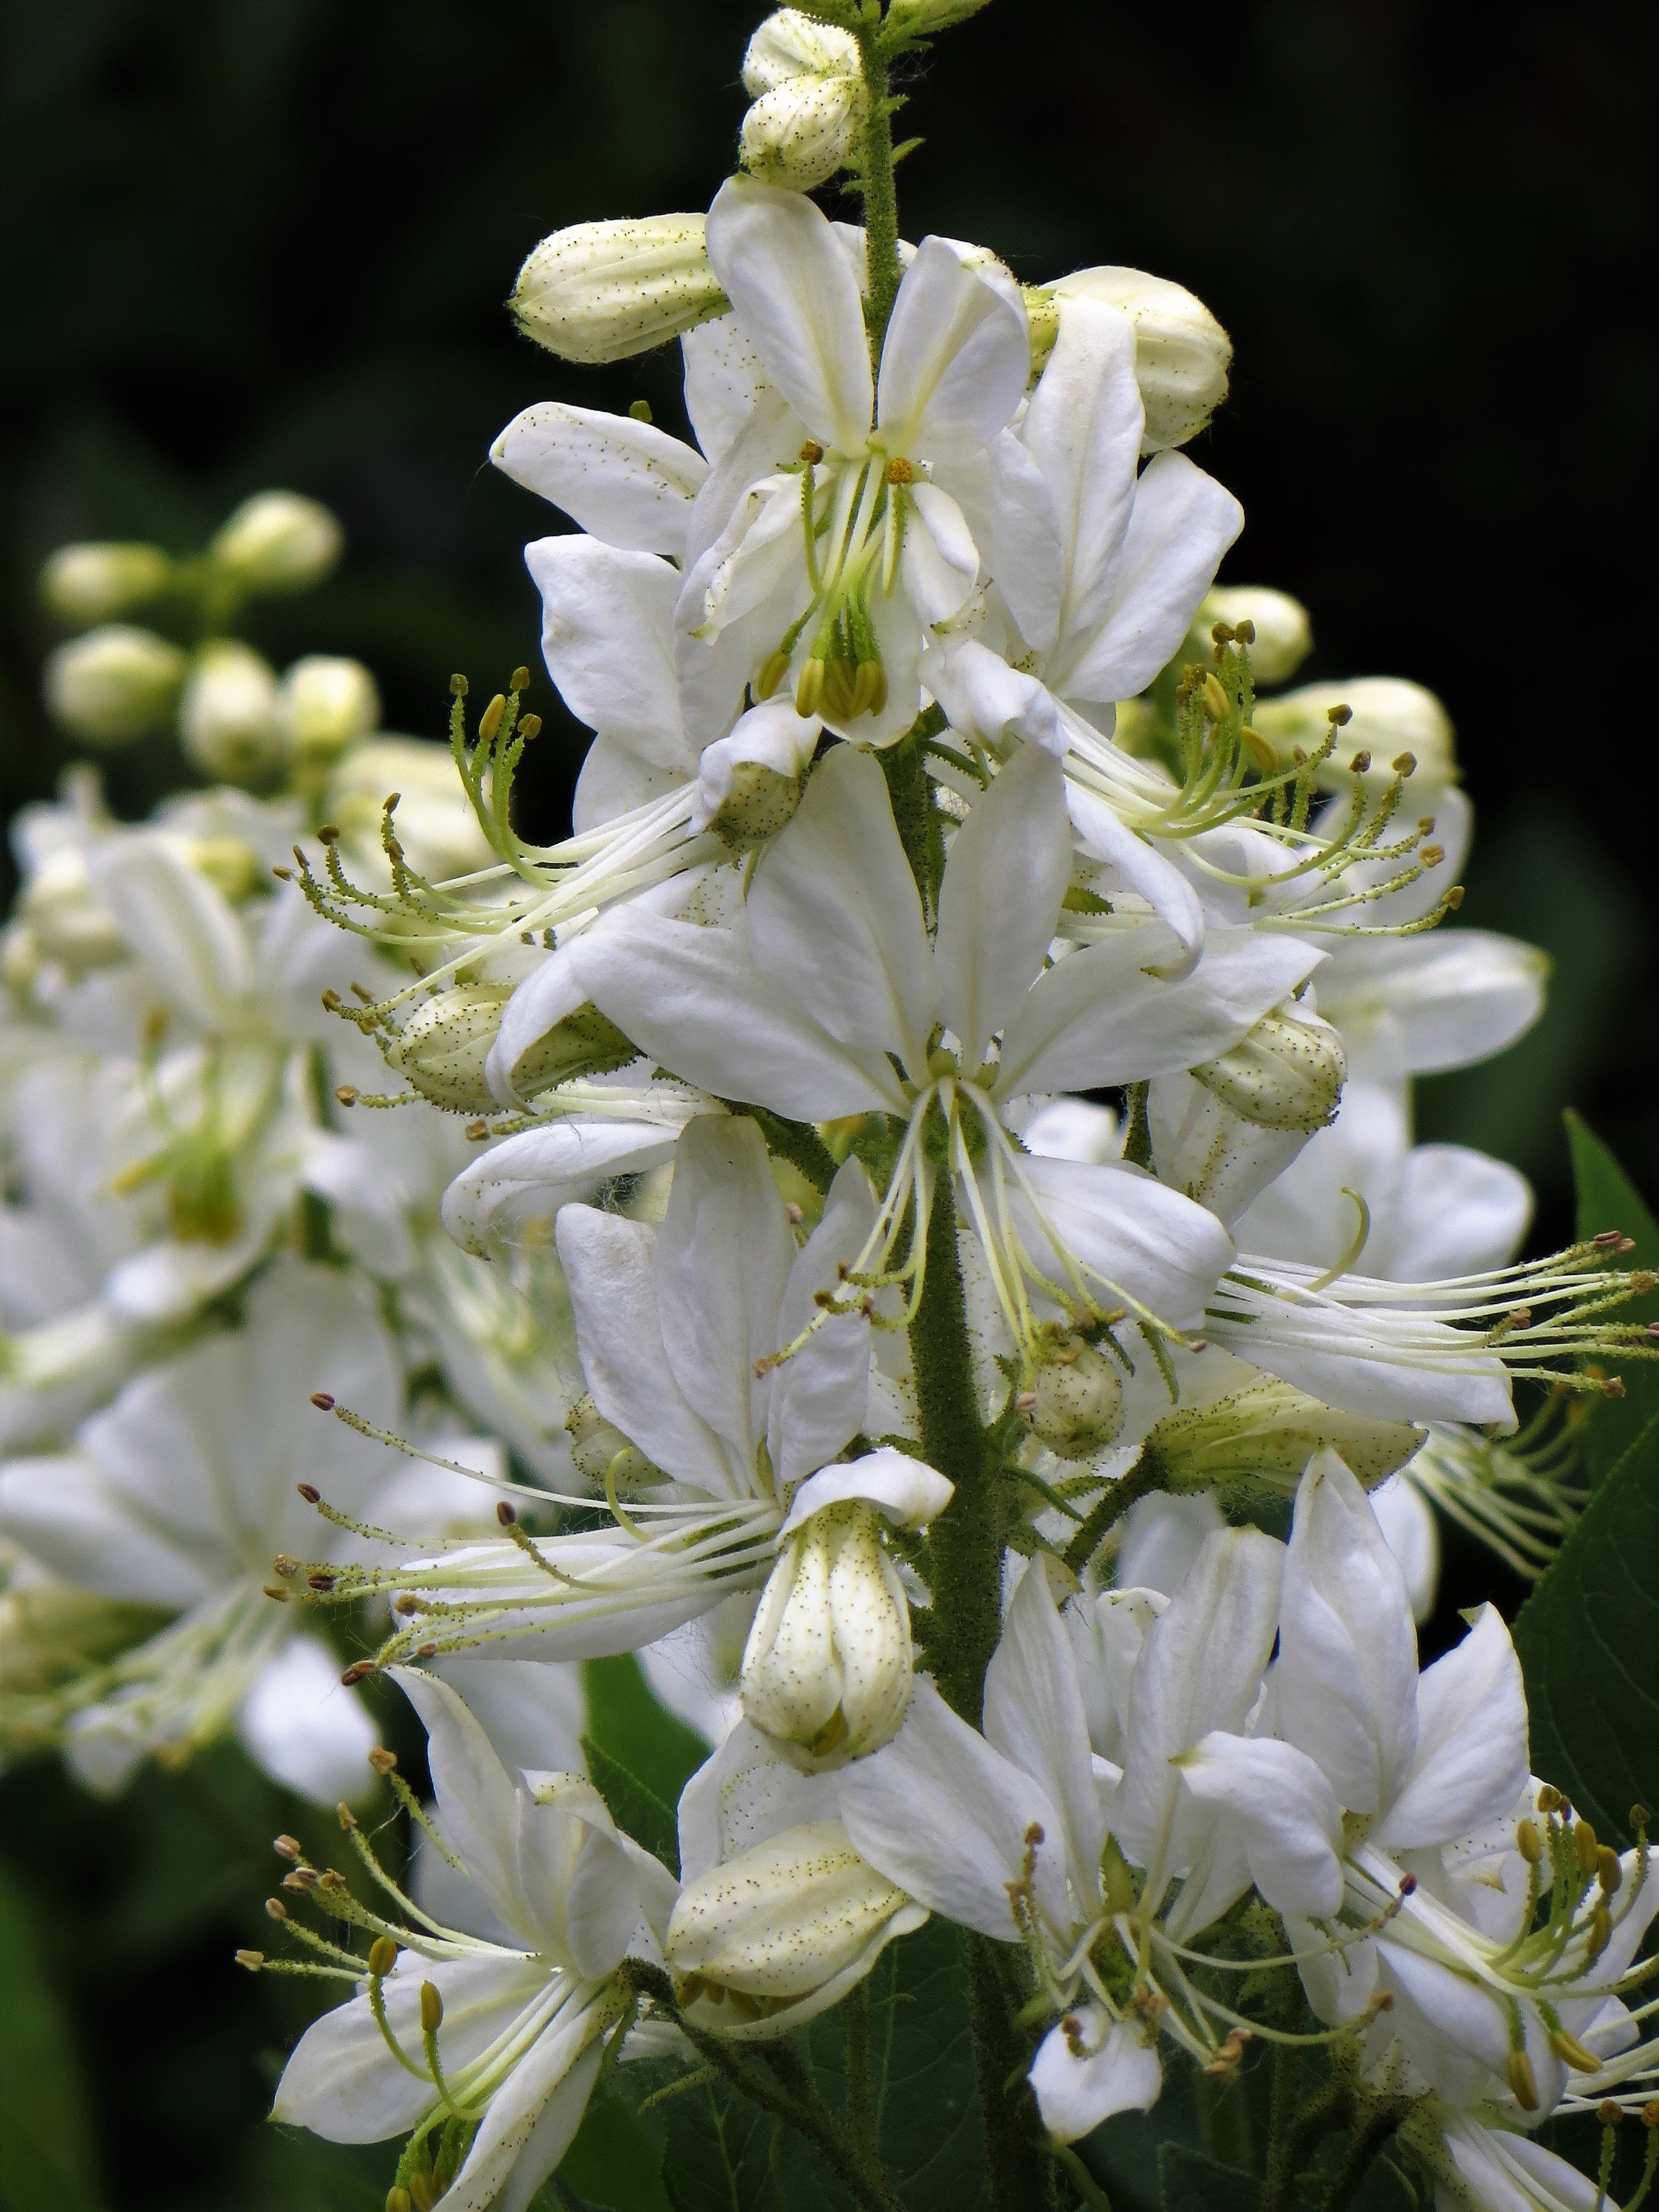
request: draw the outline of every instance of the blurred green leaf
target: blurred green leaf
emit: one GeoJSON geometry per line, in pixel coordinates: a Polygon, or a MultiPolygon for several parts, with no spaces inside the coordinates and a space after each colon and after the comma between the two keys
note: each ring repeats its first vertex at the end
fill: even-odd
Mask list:
{"type": "Polygon", "coordinates": [[[100,2201],[94,2162],[91,2116],[71,2045],[66,2017],[37,1951],[24,1897],[8,1872],[0,1867],[0,2199],[14,2212],[91,2212],[100,2201]]]}
{"type": "Polygon", "coordinates": [[[1159,2148],[1158,2162],[1162,2212],[1255,2212],[1261,2202],[1261,2185],[1256,2178],[1218,2162],[1194,2148],[1168,2142],[1159,2148]]]}
{"type": "Polygon", "coordinates": [[[621,1827],[678,1873],[676,1808],[685,1783],[708,1756],[709,1747],[698,1733],[661,1705],[652,1692],[637,1659],[631,1653],[585,1662],[584,1678],[589,1725],[582,1742],[592,1777],[621,1827]]]}
{"type": "Polygon", "coordinates": [[[557,2178],[561,2188],[574,2191],[585,2203],[613,2212],[672,2212],[663,2179],[664,2141],[631,2106],[617,2096],[605,2096],[591,2101],[580,2129],[559,2168],[557,2178]]]}
{"type": "Polygon", "coordinates": [[[1577,1525],[1517,1617],[1513,1632],[1528,1691],[1533,1770],[1565,1790],[1604,1840],[1629,1842],[1632,1802],[1659,1807],[1659,1597],[1653,1583],[1653,1563],[1659,1559],[1659,1413],[1602,1480],[1577,1525]]]}
{"type": "MultiPolygon", "coordinates": [[[[1617,1160],[1576,1112],[1565,1115],[1576,1188],[1577,1237],[1586,1240],[1609,1230],[1618,1230],[1633,1239],[1636,1249],[1618,1263],[1624,1267],[1659,1269],[1659,1226],[1617,1160]]],[[[1626,1395],[1621,1399],[1592,1401],[1586,1407],[1583,1434],[1585,1463],[1592,1481],[1599,1481],[1642,1431],[1659,1406],[1659,1364],[1631,1360],[1622,1370],[1626,1395]]],[[[1621,1308],[1613,1319],[1642,1324],[1659,1320],[1659,1291],[1621,1308]]]]}

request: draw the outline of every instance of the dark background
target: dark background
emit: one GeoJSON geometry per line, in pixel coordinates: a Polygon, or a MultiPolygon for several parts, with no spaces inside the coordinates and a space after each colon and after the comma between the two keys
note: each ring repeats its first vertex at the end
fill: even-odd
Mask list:
{"type": "MultiPolygon", "coordinates": [[[[1180,278],[1221,316],[1237,347],[1231,400],[1194,455],[1239,493],[1250,521],[1226,574],[1293,590],[1314,613],[1316,675],[1409,674],[1446,700],[1481,822],[1463,920],[1528,936],[1556,959],[1551,1013],[1526,1044],[1490,1067],[1423,1085],[1421,1133],[1475,1141],[1523,1166],[1540,1189],[1541,1237],[1570,1222],[1561,1108],[1578,1104],[1652,1194],[1659,1176],[1654,1003],[1652,557],[1645,521],[1656,416],[1652,120],[1659,16],[1650,7],[1261,0],[1155,9],[1000,0],[921,65],[902,126],[928,143],[900,172],[902,228],[981,240],[1030,281],[1109,260],[1180,278]]],[[[538,610],[519,552],[552,518],[483,463],[490,438],[525,404],[553,395],[618,408],[639,395],[679,428],[673,353],[601,372],[560,365],[516,336],[501,307],[522,256],[547,230],[585,217],[705,206],[728,167],[744,104],[738,69],[759,6],[719,0],[12,0],[0,10],[0,750],[6,806],[49,790],[66,756],[37,708],[38,665],[54,634],[33,598],[41,556],[70,537],[153,537],[187,551],[249,490],[283,484],[325,499],[345,520],[351,551],[334,581],[246,625],[278,663],[302,650],[356,653],[377,671],[391,726],[438,734],[453,668],[492,690],[537,653],[538,610]]],[[[257,2124],[269,2084],[248,2055],[286,2032],[224,1954],[257,1935],[267,1829],[236,1777],[213,1761],[180,1784],[156,1776],[98,1821],[54,1771],[9,1779],[2,1800],[37,1939],[62,1960],[99,2118],[103,2201],[128,2211],[379,2202],[257,2124]],[[187,1925],[162,1900],[182,1851],[192,1874],[187,1925]]],[[[533,797],[550,830],[580,750],[538,675],[534,703],[550,715],[533,797]]],[[[136,812],[179,773],[155,748],[110,760],[112,796],[136,812]]]]}

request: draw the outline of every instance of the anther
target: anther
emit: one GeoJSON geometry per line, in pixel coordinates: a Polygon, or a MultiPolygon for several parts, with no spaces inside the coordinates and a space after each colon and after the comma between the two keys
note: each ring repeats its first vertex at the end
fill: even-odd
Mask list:
{"type": "Polygon", "coordinates": [[[1612,1934],[1611,1916],[1605,1902],[1598,1902],[1590,1916],[1589,1938],[1586,1948],[1586,1962],[1589,1963],[1599,1958],[1607,1947],[1612,1934]]]}
{"type": "Polygon", "coordinates": [[[341,834],[338,826],[331,823],[320,824],[316,832],[317,837],[325,847],[337,842],[341,834]]]}
{"type": "Polygon", "coordinates": [[[1206,675],[1201,689],[1205,712],[1210,721],[1218,723],[1224,720],[1231,709],[1231,703],[1224,688],[1213,674],[1206,675]]]}
{"type": "Polygon", "coordinates": [[[1641,2109],[1639,2115],[1642,2124],[1650,2130],[1659,2130],[1659,2100],[1653,2100],[1645,2104],[1641,2109]]]}
{"type": "Polygon", "coordinates": [[[1572,2070],[1587,2073],[1598,2070],[1602,2062],[1566,2030],[1558,2027],[1550,2032],[1548,2038],[1551,2049],[1572,2070]]]}
{"type": "Polygon", "coordinates": [[[518,1517],[515,1509],[508,1500],[502,1498],[496,1502],[495,1511],[497,1521],[503,1528],[514,1526],[518,1517]]]}
{"type": "Polygon", "coordinates": [[[1452,887],[1444,895],[1444,902],[1447,911],[1455,912],[1461,908],[1466,896],[1465,888],[1460,884],[1452,887]]]}
{"type": "Polygon", "coordinates": [[[273,1895],[265,1899],[264,1907],[268,1916],[275,1922],[283,1922],[288,1917],[288,1908],[281,1899],[273,1895]]]}
{"type": "Polygon", "coordinates": [[[249,1949],[238,1949],[234,1954],[235,1963],[249,1972],[258,1972],[264,1964],[264,1954],[258,1950],[249,1949]]]}
{"type": "Polygon", "coordinates": [[[360,1825],[355,1814],[346,1802],[341,1801],[337,1804],[337,1812],[342,1828],[348,1832],[356,1829],[360,1825]]]}
{"type": "Polygon", "coordinates": [[[873,708],[878,684],[882,672],[879,663],[861,660],[858,665],[852,693],[849,719],[854,720],[873,708]]]}
{"type": "Polygon", "coordinates": [[[371,1659],[364,1659],[354,1662],[343,1671],[340,1679],[343,1686],[351,1687],[376,1671],[376,1662],[371,1659]]]}
{"type": "Polygon", "coordinates": [[[287,1603],[290,1595],[289,1591],[281,1584],[268,1583],[262,1585],[262,1594],[276,1601],[287,1603]]]}
{"type": "Polygon", "coordinates": [[[641,397],[629,403],[628,412],[632,419],[647,424],[653,422],[653,412],[649,402],[641,397]]]}
{"type": "Polygon", "coordinates": [[[1589,1873],[1595,1869],[1598,1863],[1599,1843],[1593,1825],[1581,1818],[1575,1829],[1575,1847],[1577,1864],[1581,1872],[1589,1873]]]}
{"type": "Polygon", "coordinates": [[[524,665],[515,668],[510,679],[509,689],[513,693],[521,693],[526,690],[531,680],[529,668],[524,665]]]}
{"type": "Polygon", "coordinates": [[[1540,1785],[1537,1792],[1536,1800],[1539,1810],[1547,1814],[1560,1811],[1565,1801],[1561,1792],[1553,1785],[1546,1784],[1540,1785]]]}
{"type": "Polygon", "coordinates": [[[1534,1822],[1524,1818],[1517,1824],[1516,1838],[1518,1853],[1527,1864],[1534,1865],[1541,1863],[1543,1853],[1542,1839],[1534,1822]]]}
{"type": "Polygon", "coordinates": [[[306,1893],[316,1886],[319,1878],[315,1870],[307,1867],[296,1867],[283,1879],[282,1887],[295,1893],[306,1893]]]}
{"type": "Polygon", "coordinates": [[[489,743],[494,739],[499,730],[505,713],[507,702],[504,695],[497,693],[491,700],[480,716],[478,726],[478,736],[481,742],[489,743]]]}
{"type": "MultiPolygon", "coordinates": [[[[1437,844],[1428,844],[1422,848],[1419,856],[1425,868],[1432,868],[1440,865],[1445,858],[1443,848],[1437,844]]],[[[1358,760],[1356,756],[1356,766],[1358,760]]]]}
{"type": "Polygon", "coordinates": [[[462,699],[467,696],[470,688],[467,678],[463,674],[457,673],[451,676],[449,687],[453,696],[462,699]]]}
{"type": "Polygon", "coordinates": [[[764,663],[755,683],[754,690],[757,701],[764,702],[774,696],[788,670],[790,655],[780,649],[771,654],[764,663]]]}
{"type": "Polygon", "coordinates": [[[382,1775],[390,1774],[398,1765],[396,1753],[384,1747],[375,1747],[368,1754],[368,1762],[374,1771],[382,1775]]]}
{"type": "Polygon", "coordinates": [[[1335,726],[1344,726],[1352,720],[1352,708],[1345,703],[1328,708],[1328,720],[1335,726]]]}
{"type": "Polygon", "coordinates": [[[1371,756],[1369,750],[1362,750],[1355,752],[1349,763],[1351,772],[1362,776],[1370,770],[1371,764],[1371,756]]]}
{"type": "Polygon", "coordinates": [[[1644,1832],[1651,1825],[1651,1816],[1646,1806],[1638,1802],[1632,1804],[1629,1810],[1628,1821],[1632,1831],[1638,1832],[1644,1832]]]}
{"type": "Polygon", "coordinates": [[[333,1589],[337,1578],[334,1574],[319,1571],[307,1577],[307,1586],[315,1590],[325,1592],[333,1589]]]}
{"type": "Polygon", "coordinates": [[[293,880],[293,870],[283,866],[273,866],[270,872],[273,877],[281,881],[286,882],[293,880]]]}
{"type": "Polygon", "coordinates": [[[1033,1822],[1024,1832],[1024,1841],[1027,1847],[1034,1849],[1042,1845],[1045,1840],[1045,1830],[1040,1823],[1033,1822]]]}
{"type": "Polygon", "coordinates": [[[1219,646],[1224,646],[1232,641],[1237,634],[1231,626],[1222,621],[1218,621],[1212,628],[1211,635],[1213,642],[1219,646]]]}
{"type": "Polygon", "coordinates": [[[786,1217],[792,1226],[799,1226],[805,1219],[804,1209],[797,1203],[791,1201],[786,1203],[786,1217]]]}
{"type": "Polygon", "coordinates": [[[392,1603],[392,1612],[404,1618],[411,1617],[420,1610],[420,1600],[412,1593],[402,1593],[392,1603]]]}
{"type": "Polygon", "coordinates": [[[815,466],[823,459],[824,449],[815,441],[809,438],[803,444],[799,450],[799,459],[806,465],[815,466]]]}
{"type": "Polygon", "coordinates": [[[291,1862],[299,1860],[303,1855],[303,1847],[298,1839],[285,1832],[274,1838],[273,1848],[278,1856],[291,1862]]]}
{"type": "Polygon", "coordinates": [[[465,1125],[464,1136],[471,1141],[482,1141],[489,1136],[489,1133],[488,1122],[482,1119],[474,1119],[465,1125]]]}
{"type": "Polygon", "coordinates": [[[314,1506],[320,1502],[320,1492],[313,1486],[307,1482],[301,1482],[296,1486],[298,1493],[307,1503],[314,1506]]]}
{"type": "Polygon", "coordinates": [[[375,1939],[368,1954],[368,1972],[379,1979],[391,1972],[398,1956],[398,1947],[393,1939],[383,1935],[375,1939]]]}
{"type": "Polygon", "coordinates": [[[310,1401],[316,1409],[327,1413],[333,1410],[336,1402],[333,1395],[322,1391],[311,1394],[310,1401]]]}
{"type": "Polygon", "coordinates": [[[419,2000],[421,2025],[423,2034],[434,2034],[441,2024],[444,2014],[443,1997],[435,1984],[429,1981],[423,1981],[421,1985],[419,2000]]]}
{"type": "Polygon", "coordinates": [[[424,1660],[432,1658],[437,1655],[438,1646],[435,1642],[428,1642],[418,1647],[415,1654],[416,1658],[424,1660]]]}
{"type": "Polygon", "coordinates": [[[414,2212],[414,2201],[409,2191],[400,2186],[394,2185],[388,2191],[385,2203],[384,2212],[414,2212]]]}
{"type": "Polygon", "coordinates": [[[280,1553],[273,1560],[273,1570],[278,1575],[284,1577],[290,1577],[298,1572],[302,1563],[293,1556],[280,1553]]]}
{"type": "Polygon", "coordinates": [[[340,1011],[343,1003],[338,993],[331,988],[324,991],[321,994],[321,1003],[325,1010],[332,1013],[340,1011]]]}
{"type": "Polygon", "coordinates": [[[1391,764],[1394,771],[1404,778],[1408,778],[1413,774],[1417,765],[1416,757],[1408,750],[1395,757],[1391,764]]]}
{"type": "Polygon", "coordinates": [[[1598,1233],[1591,1241],[1599,1249],[1616,1249],[1625,1243],[1623,1233],[1616,1230],[1598,1233]]]}
{"type": "Polygon", "coordinates": [[[1256,634],[1253,621],[1247,617],[1235,627],[1233,635],[1237,642],[1247,647],[1255,644],[1256,634]]]}
{"type": "Polygon", "coordinates": [[[1511,2093],[1522,2110],[1529,2112],[1538,2110],[1540,2101],[1534,2073],[1528,2056],[1524,2050],[1511,2051],[1508,2058],[1507,2076],[1511,2093]]]}
{"type": "Polygon", "coordinates": [[[520,738],[527,742],[538,735],[543,725],[541,717],[534,714],[526,714],[520,718],[518,732],[520,738]]]}
{"type": "Polygon", "coordinates": [[[915,471],[911,463],[902,456],[895,456],[887,462],[884,472],[885,480],[889,485],[902,485],[915,482],[915,471]]]}
{"type": "Polygon", "coordinates": [[[349,1084],[337,1085],[333,1094],[337,1103],[343,1108],[349,1109],[356,1103],[359,1095],[356,1086],[349,1084]]]}
{"type": "Polygon", "coordinates": [[[1612,2099],[1603,2100],[1596,2108],[1595,2117],[1599,2124],[1604,2127],[1618,2126],[1623,2117],[1621,2108],[1612,2099]]]}
{"type": "Polygon", "coordinates": [[[808,659],[804,665],[796,688],[795,704],[798,715],[809,720],[817,714],[823,702],[826,674],[824,661],[815,657],[808,659]]]}
{"type": "Polygon", "coordinates": [[[1398,1894],[1402,1898],[1408,1898],[1413,1894],[1418,1886],[1418,1879],[1415,1875],[1407,1873],[1401,1878],[1398,1887],[1398,1894]]]}

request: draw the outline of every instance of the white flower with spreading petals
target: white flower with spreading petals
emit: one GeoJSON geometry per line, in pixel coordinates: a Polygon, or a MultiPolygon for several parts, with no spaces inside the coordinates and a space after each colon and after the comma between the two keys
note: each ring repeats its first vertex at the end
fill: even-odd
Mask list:
{"type": "Polygon", "coordinates": [[[580,2123],[610,2033],[625,2009],[611,1977],[627,1954],[655,1963],[677,1887],[668,1871],[617,1829],[599,1792],[582,1778],[567,1773],[509,1774],[458,1694],[418,1670],[398,1669],[398,1678],[428,1729],[428,1754],[442,1843],[485,1902],[503,1937],[493,1942],[423,1918],[411,1929],[370,1918],[402,1952],[389,1971],[368,1974],[362,1992],[311,2026],[293,2052],[278,2087],[271,2117],[337,2142],[368,2142],[410,2133],[398,2177],[421,2180],[420,2201],[447,2212],[521,2212],[563,2156],[580,2123]]]}
{"type": "MultiPolygon", "coordinates": [[[[382,1547],[322,1522],[295,1492],[303,1478],[351,1517],[435,1534],[482,1522],[489,1503],[483,1483],[392,1458],[382,1446],[319,1416],[310,1394],[328,1389],[374,1424],[395,1426],[403,1413],[403,1370],[368,1283],[284,1259],[249,1292],[245,1327],[214,1335],[139,1376],[58,1456],[13,1459],[0,1468],[0,1530],[75,1587],[176,1613],[172,1623],[79,1686],[66,1717],[74,1765],[96,1787],[119,1787],[147,1752],[179,1759],[228,1728],[277,1780],[325,1803],[362,1793],[374,1724],[326,1644],[295,1627],[298,1608],[263,1594],[278,1553],[342,1563],[384,1557],[382,1547]]],[[[495,1446],[470,1445],[482,1471],[494,1473],[495,1446]]]]}

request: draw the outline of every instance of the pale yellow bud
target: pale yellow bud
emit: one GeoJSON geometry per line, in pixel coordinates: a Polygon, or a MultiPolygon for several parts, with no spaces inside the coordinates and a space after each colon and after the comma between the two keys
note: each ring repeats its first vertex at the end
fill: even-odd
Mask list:
{"type": "Polygon", "coordinates": [[[161,593],[172,574],[172,562],[161,547],[143,543],[71,544],[57,550],[45,563],[40,578],[41,596],[49,608],[63,620],[81,626],[105,622],[161,593]]]}
{"type": "Polygon", "coordinates": [[[252,495],[234,512],[210,543],[208,553],[216,568],[246,592],[273,595],[301,591],[321,580],[336,564],[343,545],[343,533],[335,516],[318,501],[291,492],[272,491],[252,495]]]}
{"type": "Polygon", "coordinates": [[[750,1849],[687,1884],[674,1906],[663,1952],[672,1972],[756,1997],[791,1999],[803,1997],[873,1954],[899,1915],[914,1923],[925,1916],[906,1894],[859,1857],[841,1822],[832,1820],[793,1828],[750,1849]]]}
{"type": "Polygon", "coordinates": [[[1170,1492],[1238,1491],[1291,1498],[1311,1457],[1322,1447],[1333,1448],[1364,1486],[1374,1487],[1412,1457],[1424,1440],[1424,1431],[1409,1425],[1380,1420],[1330,1407],[1276,1377],[1259,1374],[1256,1379],[1205,1406],[1180,1407],[1155,1425],[1145,1444],[1159,1470],[1160,1486],[1170,1492]]]}
{"type": "Polygon", "coordinates": [[[50,852],[18,896],[17,913],[39,956],[78,974],[121,960],[127,951],[126,940],[110,914],[94,894],[82,853],[70,847],[50,852]]]}
{"type": "Polygon", "coordinates": [[[242,784],[261,780],[276,766],[282,750],[276,675],[261,655],[239,641],[226,639],[206,642],[195,656],[179,705],[179,733],[185,754],[200,770],[217,781],[242,784]]]}
{"type": "Polygon", "coordinates": [[[725,792],[707,824],[733,853],[743,853],[767,841],[787,824],[799,805],[805,787],[806,771],[792,775],[756,759],[732,762],[724,778],[725,792]]]}
{"type": "Polygon", "coordinates": [[[648,350],[726,311],[728,304],[707,261],[702,214],[680,214],[604,221],[574,226],[544,239],[526,258],[509,305],[524,334],[562,358],[592,363],[617,361],[648,350]]]}
{"type": "Polygon", "coordinates": [[[1088,298],[1122,309],[1135,326],[1136,371],[1146,416],[1141,450],[1146,454],[1183,445],[1205,428],[1227,393],[1232,343],[1218,320],[1197,298],[1178,284],[1127,267],[1103,266],[1075,271],[1045,289],[1060,298],[1088,298]]]}
{"type": "Polygon", "coordinates": [[[284,739],[295,764],[303,770],[329,768],[352,744],[374,728],[380,719],[380,696],[372,674],[361,662],[344,657],[314,655],[298,659],[285,672],[279,689],[278,711],[284,739]]]}
{"type": "Polygon", "coordinates": [[[1108,1350],[1082,1340],[1073,1339],[1060,1348],[1056,1357],[1039,1366],[1019,1402],[1035,1434],[1049,1450],[1066,1459],[1085,1460],[1110,1446],[1122,1428],[1125,1413],[1121,1373],[1108,1350]]]}
{"type": "Polygon", "coordinates": [[[857,41],[851,33],[836,26],[816,21],[797,9],[787,8],[775,11],[754,32],[746,51],[742,74],[744,88],[753,100],[801,78],[860,74],[860,60],[857,41]]]}
{"type": "Polygon", "coordinates": [[[1431,691],[1405,678],[1367,678],[1343,683],[1309,684],[1271,701],[1258,702],[1253,715],[1254,726],[1287,764],[1295,748],[1311,755],[1332,729],[1331,709],[1351,708],[1351,717],[1337,726],[1335,748],[1320,771],[1320,781],[1328,786],[1345,777],[1358,754],[1370,755],[1369,782],[1385,785],[1395,772],[1394,763],[1405,754],[1412,756],[1415,769],[1407,791],[1415,793],[1458,781],[1453,726],[1442,704],[1431,691]]]}
{"type": "Polygon", "coordinates": [[[743,1659],[739,1685],[745,1715],[804,1766],[830,1765],[877,1749],[897,1731],[909,1699],[913,1658],[907,1599],[895,1567],[878,1540],[877,1510],[861,1499],[835,1503],[810,1516],[787,1540],[762,1596],[743,1659]]]}
{"type": "Polygon", "coordinates": [[[763,182],[787,190],[806,191],[826,182],[848,164],[861,136],[868,101],[861,78],[844,75],[821,78],[802,77],[764,94],[746,112],[739,137],[739,161],[744,169],[763,182]]]}
{"type": "Polygon", "coordinates": [[[1273,687],[1286,681],[1311,650],[1313,641],[1308,610],[1291,595],[1266,586],[1243,585],[1215,587],[1205,597],[1195,617],[1184,653],[1188,659],[1206,659],[1211,651],[1212,626],[1221,622],[1234,629],[1247,622],[1254,626],[1255,635],[1249,647],[1256,684],[1273,687]]]}
{"type": "Polygon", "coordinates": [[[230,836],[192,840],[190,848],[191,865],[232,903],[238,903],[269,884],[266,865],[259,852],[245,842],[230,836]]]}
{"type": "Polygon", "coordinates": [[[434,883],[488,866],[495,858],[462,787],[448,746],[408,738],[377,734],[349,747],[326,785],[322,804],[326,817],[340,828],[342,845],[361,873],[384,880],[388,874],[381,848],[382,810],[386,796],[399,793],[394,830],[412,868],[434,883]]]}
{"type": "MultiPolygon", "coordinates": [[[[421,1005],[384,1050],[387,1063],[434,1104],[466,1114],[491,1114],[498,1104],[485,1079],[485,1064],[501,1027],[509,994],[504,987],[480,984],[453,987],[421,1005]]],[[[635,1057],[635,1048],[619,1029],[589,1003],[556,1024],[528,1048],[514,1066],[514,1084],[521,1097],[533,1096],[574,1078],[611,1072],[635,1057]]]]}
{"type": "Polygon", "coordinates": [[[169,720],[185,672],[185,656],[179,648],[150,631],[123,624],[99,628],[53,650],[44,670],[44,693],[48,711],[59,725],[86,741],[100,745],[120,745],[163,726],[169,720]]]}
{"type": "Polygon", "coordinates": [[[1340,1032],[1316,1015],[1298,1012],[1286,1006],[1263,1018],[1238,1044],[1219,1057],[1190,1070],[1193,1078],[1243,1119],[1261,1128],[1310,1133],[1327,1126],[1334,1118],[1346,1077],[1346,1059],[1340,1032]]]}
{"type": "Polygon", "coordinates": [[[592,1395],[585,1392],[572,1407],[564,1423],[576,1468],[596,1488],[608,1484],[623,1489],[635,1487],[647,1480],[662,1480],[661,1475],[623,1433],[600,1413],[592,1395]]]}

